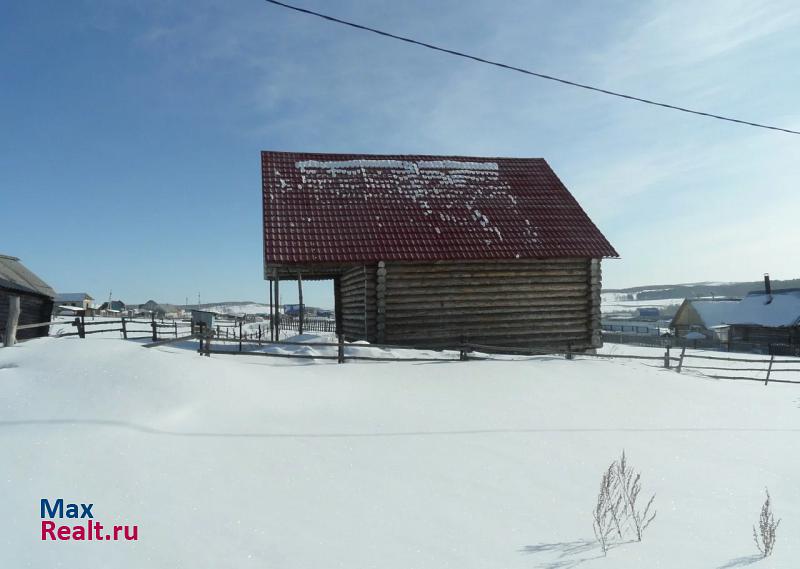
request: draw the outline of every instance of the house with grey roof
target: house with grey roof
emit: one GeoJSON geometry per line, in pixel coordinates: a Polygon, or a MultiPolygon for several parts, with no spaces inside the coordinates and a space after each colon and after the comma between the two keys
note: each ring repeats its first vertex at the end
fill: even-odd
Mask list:
{"type": "Polygon", "coordinates": [[[733,315],[740,301],[738,298],[702,298],[700,299],[685,299],[676,313],[670,325],[676,336],[684,338],[689,334],[693,334],[692,339],[698,338],[697,333],[709,339],[718,339],[720,327],[726,325],[733,315]]]}
{"type": "Polygon", "coordinates": [[[94,298],[87,293],[83,292],[79,292],[77,293],[58,293],[55,300],[56,308],[75,308],[79,310],[87,310],[93,307],[94,298]]]}
{"type": "MultiPolygon", "coordinates": [[[[53,310],[55,291],[45,282],[21,263],[19,258],[0,254],[0,335],[4,335],[4,330],[8,316],[9,308],[9,298],[13,296],[20,296],[20,308],[19,325],[49,322],[53,310]]],[[[18,330],[17,335],[18,340],[48,335],[49,326],[18,330]]]]}

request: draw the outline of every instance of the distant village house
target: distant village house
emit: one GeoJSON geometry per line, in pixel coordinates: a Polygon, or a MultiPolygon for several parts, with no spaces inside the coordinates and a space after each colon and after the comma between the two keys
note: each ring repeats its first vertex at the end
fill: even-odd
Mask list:
{"type": "Polygon", "coordinates": [[[62,309],[77,308],[75,309],[86,311],[93,308],[93,304],[94,298],[87,293],[83,292],[77,293],[58,293],[55,300],[56,308],[56,312],[62,309]]]}
{"type": "Polygon", "coordinates": [[[772,290],[769,277],[765,276],[764,290],[750,292],[742,299],[704,299],[696,300],[686,299],[679,309],[670,326],[679,337],[690,338],[690,334],[702,334],[707,338],[713,339],[730,346],[737,344],[767,349],[780,346],[788,347],[788,353],[800,352],[800,289],[784,289],[772,290]]]}

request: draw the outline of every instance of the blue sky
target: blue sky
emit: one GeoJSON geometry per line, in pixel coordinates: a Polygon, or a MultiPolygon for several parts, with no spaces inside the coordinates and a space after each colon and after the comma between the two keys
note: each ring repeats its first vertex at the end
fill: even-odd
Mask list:
{"type": "MultiPolygon", "coordinates": [[[[675,282],[757,280],[764,271],[779,279],[798,277],[800,137],[737,126],[601,96],[431,52],[277,8],[257,0],[235,2],[122,0],[85,0],[72,2],[4,2],[0,11],[0,207],[4,228],[0,252],[17,256],[59,291],[88,291],[100,300],[112,294],[128,302],[197,300],[264,300],[267,291],[262,274],[259,150],[531,156],[545,157],[623,257],[603,264],[606,287],[675,282]]],[[[703,110],[800,130],[800,5],[795,1],[710,0],[706,2],[415,0],[334,1],[296,0],[298,5],[538,71],[703,110]]],[[[330,304],[327,287],[309,287],[308,304],[330,304]]]]}

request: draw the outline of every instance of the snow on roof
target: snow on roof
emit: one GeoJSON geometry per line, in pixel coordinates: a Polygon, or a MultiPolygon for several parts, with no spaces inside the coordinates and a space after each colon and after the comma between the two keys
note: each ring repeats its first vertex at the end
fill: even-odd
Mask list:
{"type": "Polygon", "coordinates": [[[688,300],[703,321],[706,328],[711,328],[730,325],[750,325],[772,327],[800,326],[800,289],[773,290],[771,302],[767,303],[768,296],[763,292],[751,292],[744,299],[688,300]]]}
{"type": "Polygon", "coordinates": [[[768,296],[763,292],[751,292],[738,303],[735,311],[725,323],[733,325],[750,325],[770,327],[788,327],[800,325],[800,289],[787,289],[772,291],[772,301],[768,303],[768,296]]]}
{"type": "Polygon", "coordinates": [[[706,328],[710,328],[727,323],[735,312],[739,302],[739,299],[718,299],[714,300],[689,300],[691,305],[699,315],[706,328]]]}
{"type": "Polygon", "coordinates": [[[619,256],[543,159],[488,158],[449,156],[310,154],[262,151],[265,263],[274,264],[344,262],[463,260],[578,257],[614,257],[619,256]]]}

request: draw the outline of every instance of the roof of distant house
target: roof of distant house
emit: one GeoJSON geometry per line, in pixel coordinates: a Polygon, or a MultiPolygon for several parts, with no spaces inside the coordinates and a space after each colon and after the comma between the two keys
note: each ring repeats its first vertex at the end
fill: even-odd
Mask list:
{"type": "Polygon", "coordinates": [[[262,151],[265,262],[273,264],[343,262],[467,260],[575,257],[603,258],[619,256],[543,158],[494,158],[457,156],[313,154],[262,151]]]}
{"type": "Polygon", "coordinates": [[[722,299],[716,299],[688,300],[692,308],[696,311],[707,329],[726,323],[736,311],[740,299],[720,298],[722,299]]]}
{"type": "Polygon", "coordinates": [[[85,300],[95,300],[88,293],[82,292],[77,293],[58,293],[55,299],[59,302],[81,302],[85,300]]]}
{"type": "Polygon", "coordinates": [[[14,290],[42,295],[50,298],[54,298],[56,293],[51,287],[36,275],[23,265],[17,257],[4,255],[0,255],[0,287],[14,290]]]}
{"type": "Polygon", "coordinates": [[[764,292],[751,292],[737,304],[737,308],[725,323],[733,325],[749,325],[771,327],[785,327],[800,326],[800,289],[781,289],[772,291],[771,297],[764,292]]]}
{"type": "Polygon", "coordinates": [[[159,312],[172,313],[178,311],[178,306],[170,304],[159,303],[151,299],[145,303],[138,306],[139,309],[142,310],[154,312],[159,312]]]}
{"type": "Polygon", "coordinates": [[[771,301],[767,302],[770,297],[763,291],[750,292],[744,299],[705,299],[699,300],[687,299],[686,302],[696,311],[707,328],[734,325],[746,325],[772,327],[783,327],[800,326],[800,289],[780,289],[772,291],[771,301]]]}

